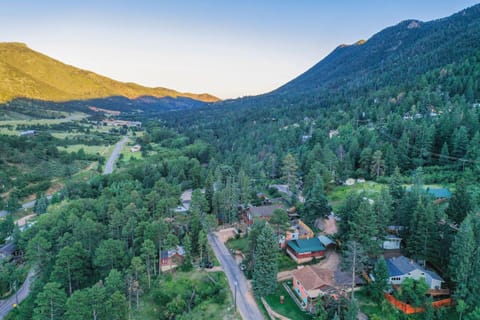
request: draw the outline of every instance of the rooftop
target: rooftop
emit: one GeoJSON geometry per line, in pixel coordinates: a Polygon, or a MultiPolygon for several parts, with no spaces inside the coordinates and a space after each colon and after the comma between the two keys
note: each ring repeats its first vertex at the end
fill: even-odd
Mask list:
{"type": "Polygon", "coordinates": [[[321,236],[318,236],[318,238],[322,244],[322,245],[326,247],[333,244],[334,246],[335,242],[328,237],[323,235],[319,235],[321,236]]]}
{"type": "Polygon", "coordinates": [[[298,253],[312,252],[319,251],[325,251],[326,249],[322,244],[318,238],[314,237],[315,238],[306,239],[302,239],[292,240],[288,242],[288,246],[290,247],[298,253]]]}
{"type": "MultiPolygon", "coordinates": [[[[327,269],[324,269],[314,265],[312,266],[309,265],[297,270],[293,271],[292,274],[295,278],[301,282],[305,290],[310,290],[322,288],[322,291],[328,287],[350,286],[352,283],[352,276],[351,272],[347,272],[335,271],[327,269]]],[[[355,279],[356,284],[361,284],[364,282],[358,276],[355,279]]]]}
{"type": "Polygon", "coordinates": [[[391,258],[386,260],[387,265],[390,276],[400,276],[406,274],[415,270],[419,270],[427,274],[432,278],[437,280],[444,281],[441,277],[433,271],[427,270],[412,260],[407,258],[404,256],[398,256],[400,257],[391,258]]]}
{"type": "Polygon", "coordinates": [[[284,209],[284,207],[280,205],[276,204],[274,205],[262,206],[256,207],[254,206],[250,208],[250,212],[253,218],[254,217],[270,217],[276,209],[284,209]]]}

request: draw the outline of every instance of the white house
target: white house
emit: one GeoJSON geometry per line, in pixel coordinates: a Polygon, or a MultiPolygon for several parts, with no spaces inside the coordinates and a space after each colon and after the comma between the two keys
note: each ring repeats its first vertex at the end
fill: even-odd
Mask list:
{"type": "Polygon", "coordinates": [[[382,243],[382,249],[387,250],[393,250],[400,249],[402,238],[398,237],[394,235],[386,235],[382,243]]]}
{"type": "Polygon", "coordinates": [[[440,289],[442,284],[444,281],[439,275],[432,271],[427,270],[412,260],[409,259],[404,256],[398,256],[400,257],[391,258],[386,260],[387,265],[389,273],[389,282],[395,285],[399,285],[406,279],[411,278],[415,280],[424,279],[429,286],[430,289],[440,289]]]}

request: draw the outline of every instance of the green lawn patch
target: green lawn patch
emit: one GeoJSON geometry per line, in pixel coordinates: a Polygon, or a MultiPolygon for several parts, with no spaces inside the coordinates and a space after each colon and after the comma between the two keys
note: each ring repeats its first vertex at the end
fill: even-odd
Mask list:
{"type": "Polygon", "coordinates": [[[244,253],[247,251],[248,247],[248,238],[246,237],[242,237],[237,239],[234,238],[227,241],[226,244],[227,248],[231,249],[236,250],[242,251],[244,253]]]}
{"type": "Polygon", "coordinates": [[[349,194],[353,192],[358,193],[364,192],[367,197],[375,198],[380,191],[383,187],[387,187],[387,185],[371,181],[367,181],[363,183],[356,183],[351,186],[342,185],[340,186],[334,187],[332,191],[327,194],[327,197],[331,206],[336,210],[343,205],[349,194]]]}
{"type": "Polygon", "coordinates": [[[275,293],[264,298],[271,308],[276,312],[282,315],[291,319],[297,319],[301,320],[306,319],[311,319],[311,315],[303,311],[297,306],[283,286],[280,282],[275,293]],[[280,302],[280,296],[284,296],[284,302],[282,305],[280,302]]]}
{"type": "Polygon", "coordinates": [[[280,252],[277,259],[278,263],[278,271],[284,271],[289,270],[296,269],[298,265],[297,264],[293,259],[288,256],[283,252],[280,252]]]}

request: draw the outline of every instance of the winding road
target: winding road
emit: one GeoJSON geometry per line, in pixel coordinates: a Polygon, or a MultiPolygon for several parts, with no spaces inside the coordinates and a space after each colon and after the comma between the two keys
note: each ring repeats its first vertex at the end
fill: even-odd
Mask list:
{"type": "Polygon", "coordinates": [[[214,233],[209,233],[208,238],[209,242],[227,277],[233,295],[236,296],[236,301],[237,307],[243,319],[248,320],[260,320],[265,319],[257,305],[252,293],[249,289],[247,279],[222,241],[221,242],[214,233]]]}
{"type": "MultiPolygon", "coordinates": [[[[118,158],[123,147],[128,141],[128,137],[124,136],[115,146],[115,147],[106,164],[103,173],[104,175],[113,173],[114,167],[115,162],[118,158]]],[[[35,200],[22,204],[22,208],[25,209],[33,208],[35,204],[35,200]]],[[[6,211],[1,209],[0,214],[0,218],[5,216],[9,213],[6,211]]],[[[53,196],[49,195],[46,197],[50,200],[53,196]]]]}
{"type": "Polygon", "coordinates": [[[128,137],[124,136],[116,145],[105,166],[105,168],[103,172],[104,175],[113,173],[114,167],[115,162],[119,156],[121,151],[123,147],[128,141],[128,137]]]}
{"type": "Polygon", "coordinates": [[[14,308],[14,304],[19,304],[25,299],[26,299],[29,293],[29,289],[31,281],[34,276],[34,272],[30,271],[28,274],[26,279],[23,284],[18,290],[18,292],[7,299],[3,300],[0,300],[0,319],[4,319],[5,316],[14,308]]]}

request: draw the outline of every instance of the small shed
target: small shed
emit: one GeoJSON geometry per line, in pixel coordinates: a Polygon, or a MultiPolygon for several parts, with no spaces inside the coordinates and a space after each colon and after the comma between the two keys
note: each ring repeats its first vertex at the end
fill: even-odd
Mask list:
{"type": "Polygon", "coordinates": [[[336,243],[330,238],[324,235],[320,235],[322,236],[318,236],[318,238],[320,242],[324,247],[328,249],[333,248],[336,246],[336,243]]]}

